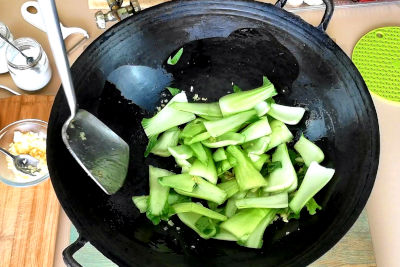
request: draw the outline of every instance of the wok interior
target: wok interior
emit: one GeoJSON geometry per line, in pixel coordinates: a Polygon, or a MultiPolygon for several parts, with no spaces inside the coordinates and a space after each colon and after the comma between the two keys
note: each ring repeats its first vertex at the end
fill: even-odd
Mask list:
{"type": "Polygon", "coordinates": [[[80,168],[66,149],[61,139],[61,127],[69,113],[63,94],[58,94],[50,119],[48,145],[49,166],[53,184],[61,203],[74,224],[98,249],[117,263],[123,265],[160,266],[169,265],[212,266],[248,264],[252,266],[280,265],[311,261],[325,252],[347,231],[362,209],[372,186],[377,164],[376,115],[361,78],[345,56],[327,36],[312,36],[312,26],[302,30],[291,23],[283,24],[273,23],[274,17],[284,16],[271,6],[266,6],[264,11],[244,10],[255,13],[249,18],[236,10],[227,14],[211,11],[187,16],[179,13],[156,17],[156,11],[145,12],[136,19],[129,19],[108,31],[86,50],[72,68],[80,107],[93,113],[127,142],[131,150],[129,171],[123,188],[113,196],[106,196],[80,168]],[[300,221],[293,220],[288,223],[277,221],[268,227],[264,237],[264,244],[261,250],[246,249],[230,242],[202,239],[194,232],[182,224],[176,216],[172,218],[174,227],[165,222],[155,226],[133,206],[131,196],[148,194],[148,164],[177,171],[171,158],[143,157],[147,139],[140,124],[142,118],[151,116],[162,99],[171,97],[163,88],[167,85],[185,90],[190,101],[195,93],[213,103],[232,89],[232,81],[244,89],[250,89],[261,85],[263,74],[272,80],[279,93],[276,102],[306,107],[307,112],[300,124],[290,128],[296,137],[302,132],[321,147],[327,157],[323,165],[337,169],[334,178],[317,196],[317,201],[324,209],[312,217],[303,212],[300,221]],[[185,52],[176,66],[166,66],[165,59],[182,46],[185,52]],[[270,8],[275,13],[265,20],[270,8]],[[152,23],[146,23],[146,16],[153,18],[152,23]],[[262,17],[256,12],[265,12],[262,17]]]}

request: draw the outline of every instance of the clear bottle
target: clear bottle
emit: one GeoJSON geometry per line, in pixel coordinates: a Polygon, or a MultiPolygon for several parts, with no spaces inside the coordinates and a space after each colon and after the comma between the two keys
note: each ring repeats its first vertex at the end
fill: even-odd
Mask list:
{"type": "Polygon", "coordinates": [[[28,64],[26,59],[19,51],[8,45],[6,52],[6,56],[8,64],[8,69],[15,84],[21,89],[31,91],[39,90],[48,84],[51,78],[52,73],[47,55],[46,54],[38,42],[30,38],[20,38],[13,41],[13,44],[27,56],[33,58],[33,63],[28,64]]]}
{"type": "MultiPolygon", "coordinates": [[[[0,73],[4,73],[8,72],[7,62],[6,55],[6,51],[8,44],[2,39],[0,39],[0,73]]],[[[0,34],[5,37],[10,41],[13,41],[13,36],[11,33],[9,29],[4,23],[0,22],[0,34]]]]}

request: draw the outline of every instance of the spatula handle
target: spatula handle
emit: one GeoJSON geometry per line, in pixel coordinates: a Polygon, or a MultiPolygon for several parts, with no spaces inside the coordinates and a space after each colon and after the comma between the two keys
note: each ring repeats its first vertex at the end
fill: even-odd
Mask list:
{"type": "Polygon", "coordinates": [[[59,75],[61,79],[66,98],[71,111],[73,117],[76,113],[77,107],[77,103],[75,93],[71,76],[69,63],[66,52],[65,46],[60,28],[60,24],[54,0],[39,0],[40,7],[44,24],[46,26],[48,39],[58,71],[59,75]]]}

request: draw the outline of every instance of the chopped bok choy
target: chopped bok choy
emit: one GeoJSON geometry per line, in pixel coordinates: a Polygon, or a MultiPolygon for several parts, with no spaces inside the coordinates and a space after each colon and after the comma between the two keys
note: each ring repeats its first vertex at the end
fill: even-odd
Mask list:
{"type": "Polygon", "coordinates": [[[176,163],[175,168],[180,168],[180,175],[149,165],[149,195],[132,196],[133,204],[156,225],[175,216],[202,238],[230,241],[234,241],[239,245],[255,249],[262,248],[264,233],[277,217],[286,222],[291,219],[299,219],[301,210],[305,210],[306,214],[313,215],[323,208],[313,198],[332,178],[335,170],[318,165],[324,160],[324,154],[319,147],[299,133],[291,132],[287,125],[296,125],[306,113],[304,107],[291,107],[275,103],[273,98],[277,93],[271,82],[264,76],[262,86],[252,90],[242,90],[234,85],[234,93],[221,97],[217,103],[188,103],[185,92],[177,93],[161,111],[152,118],[143,120],[142,124],[149,141],[145,156],[151,153],[153,157],[173,157],[176,163]],[[293,140],[294,136],[300,136],[298,140],[293,140]]]}

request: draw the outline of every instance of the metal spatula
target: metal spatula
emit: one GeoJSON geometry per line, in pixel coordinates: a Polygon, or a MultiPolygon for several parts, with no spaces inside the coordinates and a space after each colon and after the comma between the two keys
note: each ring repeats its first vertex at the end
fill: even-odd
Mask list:
{"type": "Polygon", "coordinates": [[[127,173],[129,158],[129,146],[115,133],[97,118],[86,110],[78,109],[75,93],[72,81],[67,57],[54,0],[39,0],[44,22],[47,29],[48,38],[50,45],[62,83],[66,98],[72,114],[62,127],[62,137],[65,144],[72,155],[93,180],[108,194],[112,194],[119,190],[123,183],[127,173]]]}

